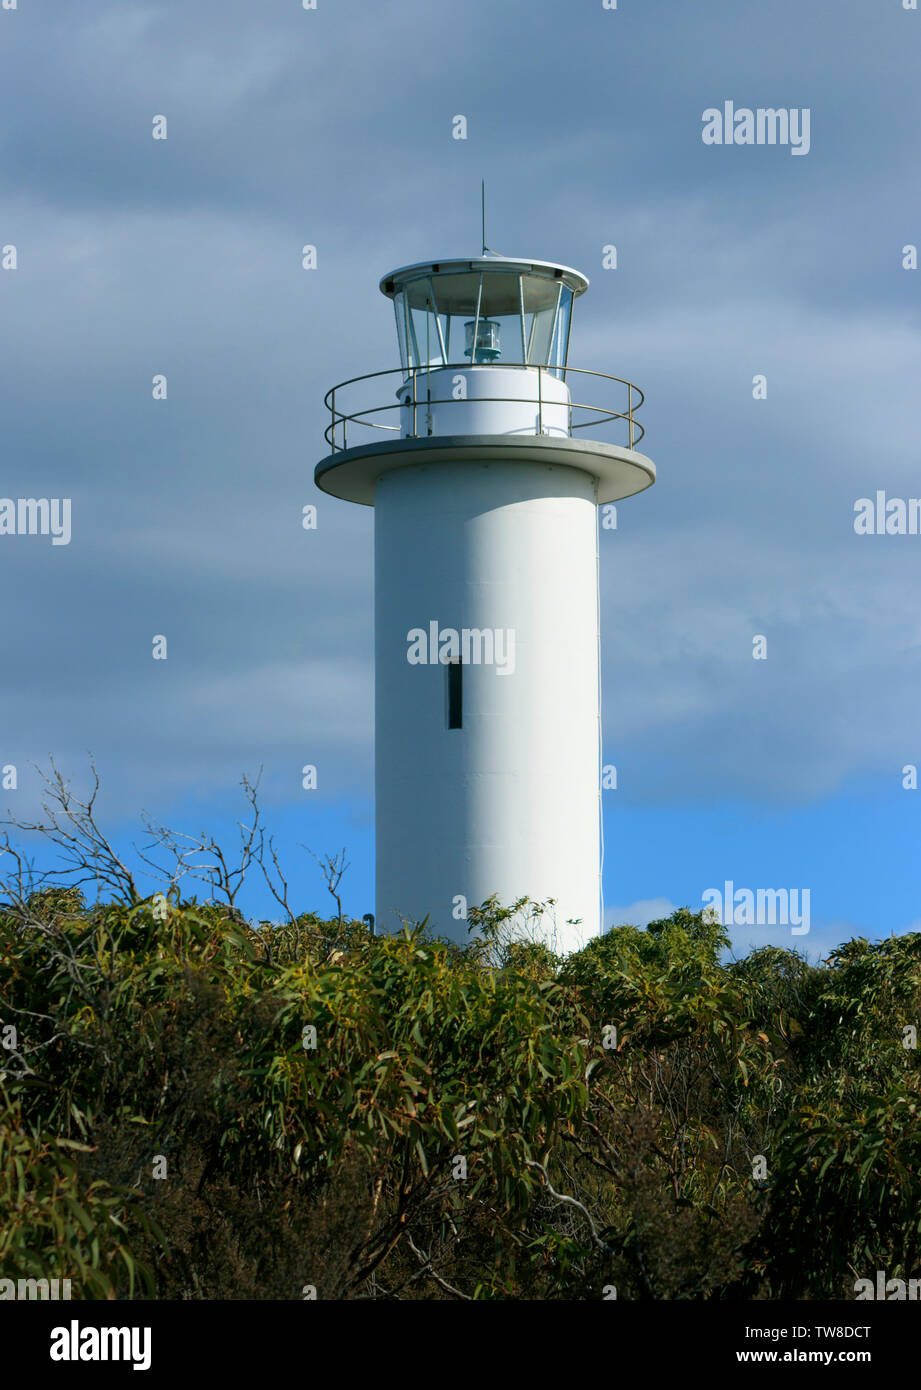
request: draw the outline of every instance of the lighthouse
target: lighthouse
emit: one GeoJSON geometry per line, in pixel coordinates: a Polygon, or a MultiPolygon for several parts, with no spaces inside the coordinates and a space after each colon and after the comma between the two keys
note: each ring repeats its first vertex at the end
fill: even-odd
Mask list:
{"type": "Polygon", "coordinates": [[[587,277],[563,265],[484,254],[476,258],[422,263],[391,271],[379,283],[394,308],[401,365],[346,381],[327,392],[329,454],[316,466],[315,482],[326,494],[374,508],[376,929],[384,932],[427,917],[433,933],[468,942],[467,911],[495,895],[503,906],[524,897],[551,905],[538,920],[541,939],[561,954],[577,949],[602,930],[601,744],[598,507],[637,494],[655,481],[655,465],[636,449],[643,432],[635,417],[643,392],[623,378],[568,365],[574,302],[588,289],[587,277]]]}

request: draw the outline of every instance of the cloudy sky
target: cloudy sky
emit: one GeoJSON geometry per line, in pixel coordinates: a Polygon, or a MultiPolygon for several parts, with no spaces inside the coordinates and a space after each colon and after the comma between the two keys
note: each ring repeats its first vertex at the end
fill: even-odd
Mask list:
{"type": "Polygon", "coordinates": [[[724,885],[810,889],[811,933],[739,928],[736,942],[795,944],[817,954],[855,933],[876,937],[921,926],[918,881],[921,792],[903,789],[903,766],[921,763],[921,536],[854,534],[858,497],[919,497],[919,272],[903,268],[903,247],[921,243],[919,14],[896,0],[739,0],[489,3],[262,0],[24,0],[0,13],[0,247],[16,247],[0,277],[3,496],[72,498],[72,540],[0,535],[3,633],[0,763],[19,774],[5,801],[16,818],[34,815],[48,754],[83,786],[91,753],[103,779],[102,815],[115,837],[132,839],[142,810],[179,828],[231,833],[240,810],[239,777],[262,769],[264,804],[291,866],[300,907],[324,907],[322,879],[299,847],[349,853],[345,906],[359,915],[372,908],[372,513],[316,492],[312,467],[325,454],[323,394],[337,380],[397,365],[391,310],[376,284],[395,265],[478,253],[480,178],[487,180],[492,249],[577,266],[592,282],[575,311],[570,362],[633,379],[646,391],[644,448],[659,468],[656,487],[619,505],[617,530],[601,534],[605,759],[618,767],[618,790],[606,793],[604,886],[608,920],[644,920],[724,885]],[[809,147],[704,145],[702,113],[724,104],[810,110],[809,147]],[[318,790],[301,789],[305,763],[318,766],[318,790]],[[319,505],[316,532],[300,525],[305,504],[319,505]],[[467,116],[467,140],[451,138],[455,115],[467,116]],[[752,660],[754,636],[767,638],[767,660],[752,660]],[[155,636],[167,636],[168,659],[152,659],[155,636]],[[317,246],[317,269],[302,268],[305,244],[317,246]],[[602,268],[606,245],[617,246],[617,270],[602,268]],[[155,117],[167,117],[167,139],[152,139],[155,117]],[[153,378],[164,375],[168,399],[154,400],[153,378]]]}

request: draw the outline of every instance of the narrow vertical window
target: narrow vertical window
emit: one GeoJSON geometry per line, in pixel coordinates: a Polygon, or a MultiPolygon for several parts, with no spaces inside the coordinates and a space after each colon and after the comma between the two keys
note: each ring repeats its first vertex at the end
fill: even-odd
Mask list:
{"type": "Polygon", "coordinates": [[[447,677],[447,725],[449,729],[459,729],[463,727],[463,688],[462,665],[461,660],[457,659],[448,663],[446,667],[447,677]]]}

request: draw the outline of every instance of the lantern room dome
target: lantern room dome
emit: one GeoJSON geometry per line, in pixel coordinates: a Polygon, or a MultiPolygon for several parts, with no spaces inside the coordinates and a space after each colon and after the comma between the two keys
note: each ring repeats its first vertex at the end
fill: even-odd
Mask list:
{"type": "MultiPolygon", "coordinates": [[[[458,312],[448,304],[451,298],[463,292],[459,282],[455,282],[455,292],[446,277],[460,275],[478,275],[482,272],[505,276],[523,275],[540,279],[561,280],[578,298],[589,286],[588,278],[572,268],[549,262],[492,255],[465,259],[452,259],[419,263],[399,268],[382,277],[380,284],[380,291],[392,299],[396,292],[410,282],[432,276],[444,277],[444,309],[449,312],[458,312]]],[[[517,290],[506,281],[497,279],[495,285],[489,287],[497,292],[507,288],[508,305],[504,312],[516,312],[518,305],[517,290]]]]}

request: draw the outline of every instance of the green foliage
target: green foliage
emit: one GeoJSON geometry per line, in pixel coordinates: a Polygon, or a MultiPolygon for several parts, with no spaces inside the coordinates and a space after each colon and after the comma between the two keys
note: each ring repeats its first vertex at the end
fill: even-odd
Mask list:
{"type": "Polygon", "coordinates": [[[129,1296],[134,1292],[138,1275],[142,1286],[151,1287],[149,1271],[137,1268],[127,1237],[126,1221],[131,1219],[137,1230],[153,1233],[154,1229],[141,1211],[132,1209],[132,1193],[115,1191],[104,1180],[83,1181],[76,1159],[91,1152],[90,1147],[71,1140],[26,1131],[20,1111],[5,1098],[0,1115],[0,1209],[4,1214],[0,1233],[0,1277],[7,1279],[68,1279],[86,1297],[113,1297],[116,1286],[126,1287],[129,1296]]]}
{"type": "Polygon", "coordinates": [[[236,908],[178,898],[87,903],[74,887],[13,896],[0,914],[0,1025],[16,1029],[0,1056],[0,1277],[70,1277],[76,1298],[300,1298],[306,1285],[325,1298],[599,1298],[610,1283],[622,1298],[850,1297],[855,1279],[884,1268],[891,1277],[916,1277],[921,1250],[921,1142],[918,1052],[903,1045],[908,1026],[921,1024],[921,936],[847,943],[822,968],[776,946],[727,962],[725,932],[710,916],[682,909],[644,930],[621,925],[563,961],[542,943],[539,926],[553,904],[487,902],[470,914],[477,933],[463,949],[431,938],[422,925],[377,938],[361,922],[304,914],[282,923],[249,924],[236,908]]]}

